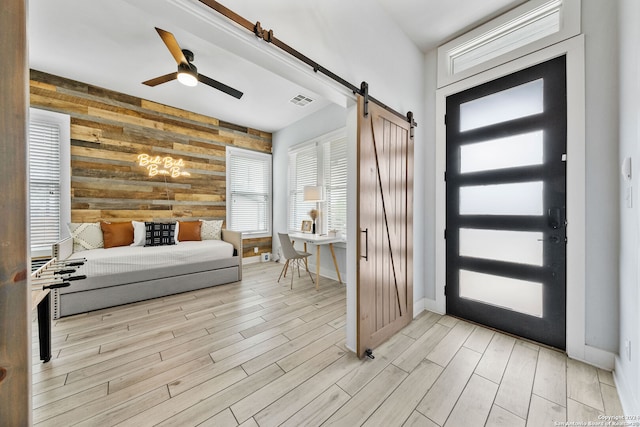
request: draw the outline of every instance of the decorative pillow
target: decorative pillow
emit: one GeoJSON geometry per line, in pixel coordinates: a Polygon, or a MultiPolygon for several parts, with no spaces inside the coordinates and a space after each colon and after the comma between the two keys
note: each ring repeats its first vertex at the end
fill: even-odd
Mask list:
{"type": "Polygon", "coordinates": [[[223,220],[199,220],[202,224],[201,229],[201,240],[221,240],[221,232],[223,224],[223,220]]]}
{"type": "Polygon", "coordinates": [[[150,246],[175,245],[175,228],[176,224],[175,222],[169,223],[165,223],[145,222],[146,233],[145,242],[145,246],[150,246]]]}
{"type": "Polygon", "coordinates": [[[178,241],[201,241],[201,227],[202,223],[199,221],[187,221],[189,222],[178,221],[179,228],[178,235],[178,241]]]}
{"type": "Polygon", "coordinates": [[[104,247],[108,248],[120,246],[126,246],[131,245],[134,241],[134,229],[131,222],[120,222],[116,223],[102,222],[100,224],[103,233],[104,243],[104,247]]]}
{"type": "Polygon", "coordinates": [[[134,232],[134,242],[129,246],[145,246],[146,232],[145,222],[137,221],[132,221],[134,232]]]}
{"type": "Polygon", "coordinates": [[[70,234],[73,239],[73,248],[74,252],[79,252],[85,250],[104,248],[103,234],[99,222],[95,223],[69,223],[68,226],[70,234]]]}

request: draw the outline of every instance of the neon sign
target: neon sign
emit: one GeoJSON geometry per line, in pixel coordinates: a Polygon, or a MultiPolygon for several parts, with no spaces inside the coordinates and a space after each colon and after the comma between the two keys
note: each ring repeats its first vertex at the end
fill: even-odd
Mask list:
{"type": "Polygon", "coordinates": [[[180,170],[185,166],[183,159],[176,160],[169,156],[151,156],[148,154],[141,154],[137,156],[139,166],[146,167],[148,171],[148,176],[164,175],[174,178],[182,176],[191,176],[189,172],[180,170]]]}

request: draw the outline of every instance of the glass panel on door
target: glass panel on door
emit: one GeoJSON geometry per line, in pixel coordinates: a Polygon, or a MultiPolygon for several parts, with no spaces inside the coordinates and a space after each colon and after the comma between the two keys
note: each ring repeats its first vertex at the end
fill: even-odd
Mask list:
{"type": "Polygon", "coordinates": [[[490,125],[542,113],[544,109],[543,97],[544,79],[539,79],[534,81],[527,83],[461,104],[460,109],[460,131],[463,132],[490,125]]]}
{"type": "Polygon", "coordinates": [[[533,232],[502,230],[493,230],[462,228],[459,231],[459,255],[463,256],[539,266],[543,266],[543,233],[539,232],[533,232]]]}
{"type": "Polygon", "coordinates": [[[460,187],[460,202],[459,211],[460,215],[532,215],[539,216],[543,214],[543,181],[533,181],[535,182],[516,183],[460,187]]]}
{"type": "Polygon", "coordinates": [[[543,162],[543,138],[544,132],[541,130],[532,132],[475,143],[461,146],[460,151],[460,172],[465,173],[485,171],[536,165],[541,165],[543,162]]]}
{"type": "Polygon", "coordinates": [[[460,270],[459,274],[460,286],[460,297],[477,301],[518,312],[538,317],[543,317],[542,283],[533,282],[471,271],[465,270],[460,270]]]}

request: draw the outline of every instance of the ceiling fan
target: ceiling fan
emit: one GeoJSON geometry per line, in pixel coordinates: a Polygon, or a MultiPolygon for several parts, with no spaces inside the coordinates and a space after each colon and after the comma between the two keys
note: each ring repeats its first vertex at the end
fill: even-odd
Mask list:
{"type": "Polygon", "coordinates": [[[221,91],[238,99],[242,97],[243,93],[218,81],[197,72],[197,68],[192,62],[194,59],[194,53],[186,49],[181,49],[173,34],[156,27],[157,32],[178,64],[178,71],[142,82],[146,85],[153,87],[170,81],[176,79],[186,86],[196,86],[198,81],[221,91]]]}

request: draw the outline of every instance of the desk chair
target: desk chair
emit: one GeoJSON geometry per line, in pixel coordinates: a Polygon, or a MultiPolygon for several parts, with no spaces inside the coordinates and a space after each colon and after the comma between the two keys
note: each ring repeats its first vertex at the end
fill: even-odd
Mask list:
{"type": "Polygon", "coordinates": [[[291,289],[293,289],[293,277],[296,264],[297,265],[299,278],[300,276],[300,263],[304,262],[306,270],[313,284],[314,282],[307,265],[307,258],[312,254],[305,252],[297,251],[292,244],[288,234],[284,233],[278,233],[283,255],[286,260],[286,262],[277,281],[279,282],[284,273],[286,278],[286,271],[291,264],[291,289]]]}

